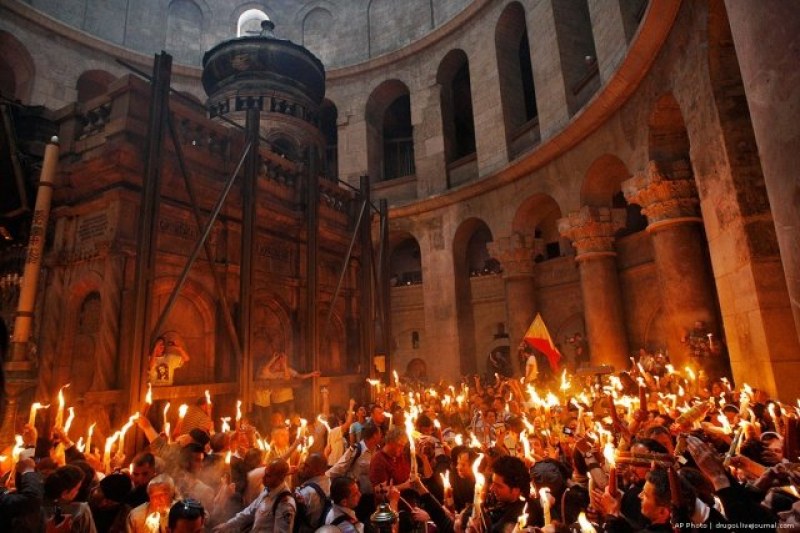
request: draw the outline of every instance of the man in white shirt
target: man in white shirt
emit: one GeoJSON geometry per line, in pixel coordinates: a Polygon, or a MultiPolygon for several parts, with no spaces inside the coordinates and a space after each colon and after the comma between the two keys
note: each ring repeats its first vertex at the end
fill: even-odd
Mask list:
{"type": "Polygon", "coordinates": [[[368,514],[373,510],[374,497],[372,484],[369,477],[370,463],[382,438],[380,427],[368,422],[361,431],[362,439],[359,443],[347,449],[337,463],[326,472],[326,476],[334,480],[341,477],[347,477],[357,482],[360,494],[362,495],[361,504],[357,510],[358,516],[364,519],[368,519],[368,514]]]}

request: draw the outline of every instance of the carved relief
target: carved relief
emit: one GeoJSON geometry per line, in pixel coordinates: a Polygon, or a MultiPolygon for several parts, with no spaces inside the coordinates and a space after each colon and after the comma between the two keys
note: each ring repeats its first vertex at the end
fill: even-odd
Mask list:
{"type": "Polygon", "coordinates": [[[624,209],[615,209],[604,207],[592,207],[586,206],[577,211],[569,214],[569,216],[558,220],[559,233],[571,241],[577,252],[577,258],[584,254],[593,253],[615,253],[614,249],[615,233],[625,226],[626,214],[624,209]]]}
{"type": "Polygon", "coordinates": [[[695,183],[690,169],[686,161],[677,161],[667,164],[651,160],[644,171],[638,172],[630,179],[622,183],[623,192],[628,202],[642,205],[642,213],[646,215],[650,225],[666,220],[678,218],[699,218],[699,200],[695,183]]]}

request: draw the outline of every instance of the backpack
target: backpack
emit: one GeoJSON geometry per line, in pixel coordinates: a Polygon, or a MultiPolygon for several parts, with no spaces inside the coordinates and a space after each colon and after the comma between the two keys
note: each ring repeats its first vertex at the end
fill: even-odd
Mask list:
{"type": "Polygon", "coordinates": [[[318,484],[309,481],[298,488],[310,487],[315,491],[323,505],[322,511],[316,524],[312,524],[308,522],[308,512],[305,504],[297,500],[297,514],[294,523],[293,532],[298,533],[302,526],[309,526],[312,530],[316,530],[324,525],[326,517],[332,508],[332,501],[326,496],[324,492],[318,484]]]}

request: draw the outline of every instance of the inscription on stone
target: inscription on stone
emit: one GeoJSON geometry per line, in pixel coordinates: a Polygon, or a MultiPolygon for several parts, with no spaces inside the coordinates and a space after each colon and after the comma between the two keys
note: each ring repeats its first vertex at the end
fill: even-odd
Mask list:
{"type": "Polygon", "coordinates": [[[80,241],[84,242],[104,236],[105,233],[108,227],[108,218],[106,213],[101,213],[83,218],[80,223],[77,233],[80,241]]]}

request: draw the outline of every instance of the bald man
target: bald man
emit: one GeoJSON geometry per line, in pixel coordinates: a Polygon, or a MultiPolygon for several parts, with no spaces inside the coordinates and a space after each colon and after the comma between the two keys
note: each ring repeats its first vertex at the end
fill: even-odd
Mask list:
{"type": "Polygon", "coordinates": [[[296,511],[296,504],[291,492],[285,481],[289,471],[288,463],[282,459],[275,459],[268,464],[264,470],[263,481],[264,489],[250,505],[226,522],[215,527],[213,532],[237,532],[245,530],[263,533],[292,533],[296,511]]]}

